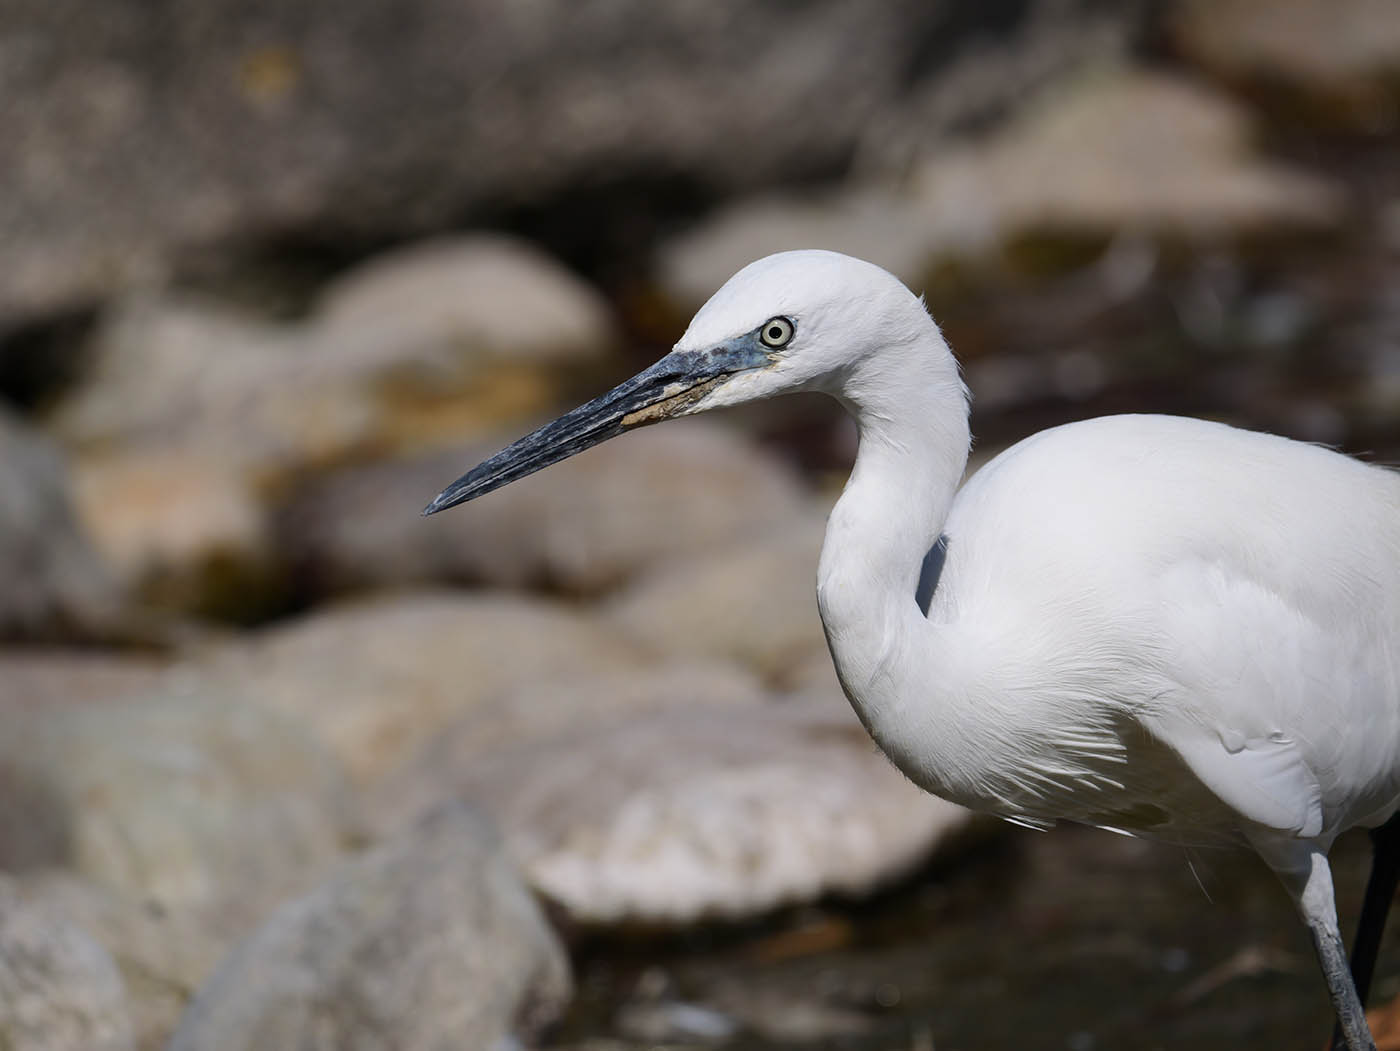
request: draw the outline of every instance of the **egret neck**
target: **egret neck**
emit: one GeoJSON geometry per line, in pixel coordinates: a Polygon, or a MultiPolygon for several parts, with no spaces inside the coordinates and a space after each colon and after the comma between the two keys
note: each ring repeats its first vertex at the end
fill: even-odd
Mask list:
{"type": "Polygon", "coordinates": [[[854,365],[833,393],[856,419],[859,431],[859,451],[848,482],[830,517],[818,569],[818,603],[838,675],[859,716],[878,741],[884,735],[876,728],[898,695],[891,678],[899,668],[907,669],[911,648],[922,666],[929,632],[916,596],[924,557],[940,536],[967,462],[970,444],[967,392],[952,354],[922,304],[910,297],[919,317],[910,319],[907,337],[889,342],[854,365]]]}

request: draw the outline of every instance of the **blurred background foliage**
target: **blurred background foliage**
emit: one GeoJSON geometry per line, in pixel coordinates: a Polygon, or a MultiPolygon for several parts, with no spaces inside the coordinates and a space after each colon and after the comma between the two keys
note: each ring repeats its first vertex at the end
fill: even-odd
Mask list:
{"type": "MultiPolygon", "coordinates": [[[[0,1047],[28,1048],[903,1048],[1318,1047],[1328,1025],[1326,1001],[1282,896],[1254,863],[1068,829],[1037,837],[983,825],[915,792],[876,755],[841,699],[825,654],[811,586],[824,515],[854,455],[854,429],[822,398],[795,399],[629,436],[448,516],[417,518],[429,496],[507,439],[663,354],[710,292],[750,259],[788,247],[831,247],[879,262],[927,298],[973,388],[974,463],[1043,426],[1106,412],[1183,412],[1263,428],[1389,463],[1400,453],[1400,7],[1392,0],[818,0],[559,3],[553,0],[0,0],[0,1047]]],[[[1355,907],[1364,851],[1342,844],[1342,909],[1355,907]]],[[[1400,956],[1390,944],[1380,999],[1400,993],[1400,956]]]]}

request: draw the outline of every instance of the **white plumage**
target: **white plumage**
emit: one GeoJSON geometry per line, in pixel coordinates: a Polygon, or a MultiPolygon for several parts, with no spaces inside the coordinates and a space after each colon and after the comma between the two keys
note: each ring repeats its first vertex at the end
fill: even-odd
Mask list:
{"type": "Polygon", "coordinates": [[[954,359],[921,301],[880,268],[829,252],[789,252],[758,261],[737,274],[702,308],[672,353],[632,381],[517,443],[446,489],[430,512],[464,501],[635,425],[797,390],[821,390],[839,399],[858,420],[861,447],[848,484],[831,515],[816,579],[819,606],[839,678],[863,724],[891,759],[917,784],[948,799],[1040,828],[1063,819],[1183,841],[1250,845],[1279,874],[1312,931],[1342,1027],[1353,1051],[1373,1046],[1342,954],[1326,852],[1342,830],[1386,823],[1400,799],[1400,476],[1318,447],[1193,419],[1157,416],[1110,416],[1044,431],[1000,454],[958,490],[970,448],[966,394],[954,359]]]}

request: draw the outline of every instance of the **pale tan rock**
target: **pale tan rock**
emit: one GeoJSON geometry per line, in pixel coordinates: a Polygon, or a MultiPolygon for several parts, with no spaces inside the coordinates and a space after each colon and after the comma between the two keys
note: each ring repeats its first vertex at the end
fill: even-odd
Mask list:
{"type": "Polygon", "coordinates": [[[268,514],[251,481],[222,456],[176,447],[90,455],[79,460],[74,470],[74,493],[78,512],[102,557],[124,588],[152,607],[236,616],[272,603],[278,590],[268,514]]]}
{"type": "Polygon", "coordinates": [[[476,582],[501,587],[545,587],[591,595],[611,589],[652,568],[683,561],[699,553],[730,544],[791,517],[802,505],[801,488],[791,469],[718,422],[688,419],[618,438],[452,511],[425,519],[419,513],[431,497],[474,464],[495,452],[511,437],[340,471],[297,492],[278,530],[287,558],[318,592],[423,582],[476,582]]]}
{"type": "Polygon", "coordinates": [[[736,666],[717,662],[677,660],[653,667],[542,680],[503,693],[485,701],[434,734],[415,757],[401,766],[368,794],[370,821],[378,837],[407,826],[442,802],[460,797],[474,767],[493,755],[586,731],[600,722],[613,722],[664,710],[710,710],[770,703],[772,698],[752,674],[736,666]]]}
{"type": "Polygon", "coordinates": [[[13,709],[98,701],[146,691],[156,685],[167,672],[169,661],[153,655],[79,648],[27,647],[0,648],[0,720],[13,709]]]}
{"type": "Polygon", "coordinates": [[[369,782],[402,762],[458,716],[496,694],[534,681],[585,676],[638,666],[643,661],[636,649],[613,631],[559,604],[500,594],[429,592],[376,598],[324,609],[260,633],[248,643],[215,654],[201,671],[240,695],[296,720],[333,751],[358,781],[369,782]]]}
{"type": "Polygon", "coordinates": [[[56,857],[26,859],[31,863],[62,864],[96,882],[158,907],[199,915],[215,932],[236,932],[340,854],[354,835],[349,793],[337,762],[299,727],[265,709],[198,681],[177,681],[144,694],[86,702],[30,707],[6,719],[9,732],[0,737],[0,777],[43,805],[31,818],[54,826],[47,840],[59,851],[56,857]]]}
{"type": "Polygon", "coordinates": [[[484,758],[463,771],[462,795],[493,813],[534,886],[579,921],[598,923],[629,921],[684,923],[706,916],[742,917],[835,891],[861,894],[907,871],[966,824],[966,811],[918,791],[876,750],[848,707],[793,699],[785,703],[688,710],[675,709],[599,724],[591,729],[484,758]]]}
{"type": "Polygon", "coordinates": [[[817,564],[825,527],[825,513],[816,507],[754,538],[652,573],[605,605],[607,621],[649,650],[664,655],[699,655],[735,661],[750,667],[768,681],[783,686],[786,676],[814,653],[826,651],[815,595],[817,564]]]}
{"type": "Polygon", "coordinates": [[[1022,112],[1002,132],[984,144],[932,157],[916,176],[913,191],[929,224],[960,225],[969,244],[985,236],[993,244],[1018,231],[1052,230],[1106,235],[1121,229],[1157,231],[1176,236],[1220,236],[1277,227],[1326,227],[1341,218],[1343,203],[1339,189],[1320,178],[1253,155],[1250,115],[1240,105],[1198,83],[1165,74],[1128,70],[1105,70],[1059,87],[1022,112]]]}
{"type": "Polygon", "coordinates": [[[458,808],[439,813],[391,842],[339,866],[313,891],[284,905],[230,954],[191,1005],[171,1042],[169,1051],[311,1051],[315,1049],[432,1051],[449,1048],[504,1048],[529,1038],[561,1011],[572,993],[567,957],[489,827],[477,816],[458,808]]]}
{"type": "Polygon", "coordinates": [[[432,238],[374,258],[334,281],[321,296],[315,316],[323,335],[349,340],[359,353],[377,353],[369,348],[396,348],[406,360],[416,362],[437,355],[467,360],[496,358],[553,363],[601,359],[617,340],[612,317],[603,299],[571,272],[526,242],[502,235],[479,235],[432,238]]]}
{"type": "Polygon", "coordinates": [[[318,353],[361,376],[373,388],[381,440],[396,447],[444,444],[502,424],[548,413],[559,403],[570,380],[596,368],[619,342],[614,320],[602,295],[525,241],[502,235],[479,234],[427,240],[377,257],[338,279],[323,294],[310,332],[318,353]]]}
{"type": "MultiPolygon", "coordinates": [[[[107,702],[126,695],[150,691],[159,684],[166,671],[165,663],[148,657],[106,654],[97,651],[26,647],[0,650],[0,757],[23,751],[36,733],[30,716],[44,709],[107,702]]],[[[28,776],[24,771],[0,758],[0,870],[16,871],[64,863],[68,860],[69,826],[67,805],[49,781],[28,776]]]]}
{"type": "Polygon", "coordinates": [[[85,931],[108,953],[119,970],[125,993],[126,1012],[131,1021],[134,1046],[140,1051],[158,1051],[165,1047],[191,997],[216,966],[226,947],[223,940],[214,936],[191,915],[145,903],[58,869],[26,876],[15,881],[22,899],[62,916],[85,931]]]}
{"type": "Polygon", "coordinates": [[[661,282],[671,299],[689,306],[699,305],[737,269],[763,254],[795,248],[823,248],[854,254],[881,265],[919,290],[937,264],[948,261],[994,262],[1000,248],[1021,235],[1045,232],[1103,239],[1123,230],[1177,237],[1226,238],[1261,230],[1304,230],[1334,226],[1345,213],[1342,190],[1322,178],[1257,156],[1248,114],[1240,105],[1201,84],[1166,74],[1109,67],[1051,87],[1017,111],[1008,123],[981,139],[962,145],[941,144],[920,161],[903,184],[871,182],[812,197],[739,201],[665,248],[661,260],[661,282]]]}
{"type": "Polygon", "coordinates": [[[513,241],[488,236],[411,249],[369,264],[330,290],[320,318],[304,324],[275,323],[195,298],[146,298],[119,305],[101,323],[91,349],[92,364],[83,384],[55,408],[53,423],[65,440],[85,451],[177,450],[221,462],[259,488],[277,486],[305,472],[397,448],[439,443],[553,409],[571,368],[596,362],[613,342],[611,323],[599,297],[544,256],[513,241]]]}
{"type": "Polygon", "coordinates": [[[211,459],[262,483],[310,466],[333,462],[369,447],[376,437],[376,410],[371,396],[326,355],[315,353],[301,327],[264,321],[204,300],[145,298],[115,306],[100,326],[91,349],[92,363],[83,384],[56,407],[52,422],[66,441],[84,450],[174,450],[211,459]]]}
{"type": "MultiPolygon", "coordinates": [[[[736,200],[662,248],[658,273],[664,293],[680,308],[694,308],[705,302],[729,277],[751,261],[778,251],[814,248],[836,251],[873,262],[909,283],[919,282],[929,262],[933,238],[915,213],[917,202],[894,186],[858,185],[800,196],[771,194],[736,200]]],[[[956,242],[943,250],[956,251],[956,242]]]]}
{"type": "Polygon", "coordinates": [[[100,945],[62,913],[23,900],[7,877],[0,876],[0,1045],[10,1051],[130,1051],[134,1046],[131,1025],[125,1009],[125,992],[119,970],[100,945]]]}

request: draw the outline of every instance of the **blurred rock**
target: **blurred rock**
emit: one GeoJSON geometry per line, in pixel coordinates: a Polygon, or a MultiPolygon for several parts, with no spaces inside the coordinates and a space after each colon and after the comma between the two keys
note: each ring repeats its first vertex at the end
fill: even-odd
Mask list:
{"type": "Polygon", "coordinates": [[[815,577],[825,526],[825,514],[811,511],[772,530],[648,575],[604,605],[604,615],[613,626],[649,650],[669,656],[700,655],[734,661],[750,667],[771,684],[786,686],[788,678],[809,656],[827,650],[815,598],[815,577]]]}
{"type": "Polygon", "coordinates": [[[400,238],[479,215],[593,192],[623,215],[648,199],[628,187],[684,185],[719,192],[833,171],[856,153],[993,112],[1032,85],[1092,55],[1123,51],[1145,5],[1043,0],[974,12],[910,2],[865,9],[830,0],[793,9],[729,2],[694,6],[518,4],[497,0],[409,0],[390,9],[376,3],[319,1],[254,10],[231,0],[168,9],[122,0],[96,18],[78,0],[49,0],[10,20],[0,94],[26,102],[0,111],[0,141],[17,145],[0,159],[0,320],[56,312],[164,278],[183,257],[307,234],[322,244],[400,238]]]}
{"type": "MultiPolygon", "coordinates": [[[[194,299],[137,299],[111,311],[94,336],[91,368],[83,383],[57,406],[51,419],[59,434],[79,451],[77,494],[83,519],[123,581],[155,606],[249,620],[285,601],[270,539],[269,504],[310,474],[341,464],[468,437],[553,410],[578,370],[596,363],[615,338],[602,298],[554,263],[520,243],[496,236],[436,241],[375,259],[328,289],[319,318],[305,325],[273,323],[194,299]]],[[[414,495],[406,507],[415,511],[427,498],[414,495]]]]}
{"type": "Polygon", "coordinates": [[[453,720],[499,692],[539,681],[586,677],[639,666],[642,658],[619,635],[564,606],[505,595],[443,593],[394,595],[326,609],[264,631],[249,642],[214,655],[204,672],[246,698],[295,719],[335,752],[358,781],[372,781],[406,759],[453,720]]]}
{"type": "Polygon", "coordinates": [[[82,385],[57,405],[51,421],[65,440],[85,451],[201,456],[259,482],[274,481],[298,469],[330,463],[372,444],[375,414],[368,392],[356,388],[328,355],[314,353],[301,327],[268,322],[200,299],[137,298],[110,309],[94,336],[90,367],[82,385]]]}
{"type": "Polygon", "coordinates": [[[824,647],[821,651],[813,650],[792,668],[784,680],[784,687],[794,693],[824,693],[831,696],[839,695],[841,690],[829,650],[824,647]]]}
{"type": "Polygon", "coordinates": [[[506,1048],[519,1035],[527,1038],[560,1013],[571,993],[567,957],[486,824],[471,813],[455,808],[436,815],[399,839],[344,864],[314,891],[283,906],[233,951],[194,1001],[170,1044],[170,1051],[231,1051],[276,1048],[280,1051],[310,1051],[332,1047],[346,1051],[444,1051],[448,1048],[506,1048]]]}
{"type": "Polygon", "coordinates": [[[152,689],[166,673],[168,662],[152,656],[86,649],[66,649],[24,646],[0,650],[0,719],[23,707],[42,707],[107,700],[152,689]]]}
{"type": "Polygon", "coordinates": [[[83,385],[57,407],[54,423],[65,439],[83,448],[193,451],[226,462],[264,485],[357,455],[481,431],[501,422],[554,408],[562,375],[582,361],[595,361],[613,338],[602,299],[545,257],[520,243],[497,236],[429,243],[372,261],[331,288],[318,324],[274,324],[196,299],[137,298],[112,311],[94,338],[91,369],[83,385]],[[535,319],[527,323],[511,319],[516,312],[535,319]]]}
{"type": "Polygon", "coordinates": [[[681,660],[656,667],[538,681],[489,698],[430,737],[421,751],[369,793],[370,820],[380,836],[412,822],[442,801],[462,797],[464,781],[476,764],[502,751],[517,750],[608,722],[664,710],[701,710],[760,705],[771,699],[752,675],[730,664],[681,660]]]}
{"type": "Polygon", "coordinates": [[[176,446],[82,457],[74,467],[76,506],[100,553],[124,588],[148,606],[234,620],[253,620],[283,597],[266,514],[252,485],[221,456],[176,446]]]}
{"type": "Polygon", "coordinates": [[[0,737],[0,777],[46,805],[31,818],[52,825],[41,838],[57,850],[53,857],[0,858],[0,867],[20,870],[60,864],[155,907],[197,914],[219,933],[239,931],[272,904],[303,885],[311,872],[338,856],[353,833],[345,782],[334,760],[297,727],[269,712],[195,681],[116,699],[30,707],[7,719],[9,732],[0,737]]]}
{"type": "Polygon", "coordinates": [[[0,639],[76,640],[120,637],[122,609],[119,594],[77,524],[67,488],[67,471],[63,456],[50,443],[0,407],[0,639]]]}
{"type": "Polygon", "coordinates": [[[374,258],[334,282],[324,293],[310,331],[315,353],[374,403],[376,445],[393,449],[440,445],[554,411],[575,378],[595,370],[619,341],[611,309],[598,292],[529,243],[501,235],[478,234],[430,240],[374,258]]]}
{"type": "Polygon", "coordinates": [[[484,372],[483,364],[560,366],[598,360],[616,345],[617,334],[609,306],[597,292],[527,242],[497,234],[478,234],[467,237],[438,237],[376,256],[336,279],[319,297],[314,319],[326,340],[358,347],[357,354],[398,354],[406,365],[396,382],[421,382],[420,397],[441,396],[443,382],[462,384],[455,372],[484,372]]]}
{"type": "Polygon", "coordinates": [[[658,275],[664,296],[681,310],[693,310],[703,303],[737,271],[754,260],[777,251],[814,248],[837,251],[873,262],[909,283],[917,284],[934,250],[958,251],[958,241],[946,246],[924,217],[917,214],[915,199],[890,187],[875,185],[855,185],[848,188],[808,195],[769,195],[736,199],[660,248],[658,275]]]}
{"type": "Polygon", "coordinates": [[[191,917],[137,901],[110,889],[88,882],[72,874],[56,870],[33,874],[16,882],[22,898],[61,916],[83,928],[111,957],[121,974],[127,1012],[138,1051],[155,1051],[164,1048],[190,998],[217,964],[225,946],[191,917]]]}
{"type": "Polygon", "coordinates": [[[980,142],[932,150],[903,187],[868,185],[813,199],[742,200],[672,243],[662,254],[661,278],[666,294],[679,303],[696,306],[751,259],[783,249],[819,247],[856,254],[883,266],[920,289],[938,264],[950,261],[993,261],[1019,238],[1051,236],[1107,241],[1117,231],[1149,232],[1167,238],[1225,239],[1263,230],[1301,230],[1332,226],[1343,216],[1340,189],[1318,177],[1257,157],[1252,149],[1250,119],[1241,106],[1197,83],[1158,73],[1108,68],[1049,90],[980,142]]]}
{"type": "Polygon", "coordinates": [[[0,1045],[10,1051],[130,1051],[134,1046],[130,1021],[126,1013],[121,975],[110,957],[89,935],[61,913],[23,901],[9,880],[0,876],[0,1045]]]}
{"type": "Polygon", "coordinates": [[[916,191],[927,214],[950,223],[960,214],[970,228],[981,219],[1002,241],[1020,231],[1055,230],[1108,236],[1118,230],[1153,231],[1173,237],[1220,238],[1263,229],[1325,227],[1342,218],[1340,188],[1318,177],[1259,157],[1253,148],[1251,118],[1240,105],[1198,83],[1161,73],[1118,69],[1104,70],[1048,92],[1037,105],[1029,106],[990,141],[965,153],[950,151],[932,159],[916,177],[916,191]]]}
{"type": "Polygon", "coordinates": [[[1347,127],[1375,134],[1393,133],[1400,121],[1400,21],[1390,0],[1176,0],[1165,8],[1167,34],[1178,53],[1220,77],[1252,88],[1259,98],[1297,110],[1300,103],[1315,117],[1329,117],[1347,127]],[[1280,89],[1292,98],[1278,98],[1280,89]]]}
{"type": "Polygon", "coordinates": [[[805,699],[779,705],[676,709],[606,722],[543,742],[483,757],[460,771],[463,796],[492,812],[533,885],[578,921],[688,923],[707,916],[748,917],[781,905],[812,900],[832,890],[859,895],[908,870],[967,821],[966,811],[920,792],[880,755],[847,707],[805,699]]]}
{"type": "Polygon", "coordinates": [[[419,512],[431,497],[466,470],[496,451],[505,440],[343,470],[297,492],[280,529],[289,562],[305,575],[312,593],[430,581],[482,583],[500,587],[545,587],[585,595],[611,589],[646,570],[725,545],[791,517],[802,505],[793,471],[721,425],[695,419],[620,437],[511,485],[470,506],[424,520],[419,512]]]}
{"type": "MultiPolygon", "coordinates": [[[[42,709],[104,701],[154,688],[166,671],[163,663],[150,659],[82,651],[29,648],[0,649],[0,742],[9,741],[8,749],[23,748],[31,729],[28,714],[42,709]]],[[[23,869],[62,862],[68,854],[67,805],[49,782],[37,780],[0,758],[0,869],[23,869]]],[[[0,743],[0,754],[7,752],[7,745],[0,743]]]]}

